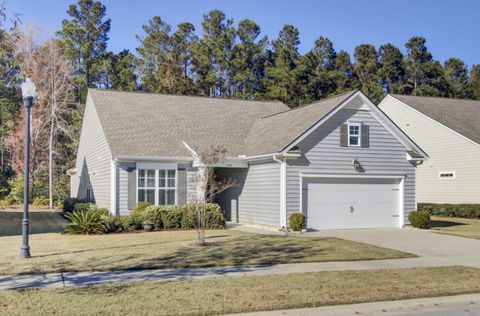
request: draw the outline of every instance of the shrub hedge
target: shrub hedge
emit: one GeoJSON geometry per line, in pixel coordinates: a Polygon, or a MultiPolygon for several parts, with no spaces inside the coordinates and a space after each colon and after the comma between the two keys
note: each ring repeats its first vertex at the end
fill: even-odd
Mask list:
{"type": "Polygon", "coordinates": [[[218,229],[226,227],[226,222],[220,207],[218,204],[191,204],[172,206],[155,206],[148,204],[137,205],[130,215],[122,216],[110,216],[107,209],[97,207],[91,203],[76,203],[73,212],[69,212],[66,217],[71,220],[73,225],[67,225],[66,232],[70,234],[93,234],[123,232],[129,232],[144,228],[143,224],[152,224],[155,229],[197,229],[198,207],[205,207],[206,229],[218,229]]]}
{"type": "Polygon", "coordinates": [[[427,211],[430,215],[439,216],[453,217],[470,218],[480,219],[480,204],[445,204],[423,203],[418,203],[418,210],[427,211]]]}
{"type": "Polygon", "coordinates": [[[305,215],[301,213],[293,213],[289,218],[289,228],[293,230],[294,231],[302,231],[304,228],[305,230],[306,222],[305,215]]]}
{"type": "Polygon", "coordinates": [[[414,212],[410,212],[408,218],[411,225],[416,228],[424,229],[428,227],[430,223],[430,216],[429,212],[425,211],[412,211],[414,212]]]}

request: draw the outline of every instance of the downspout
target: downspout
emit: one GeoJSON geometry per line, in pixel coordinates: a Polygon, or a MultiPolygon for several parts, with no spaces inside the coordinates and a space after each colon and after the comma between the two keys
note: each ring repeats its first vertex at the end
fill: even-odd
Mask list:
{"type": "Polygon", "coordinates": [[[282,228],[286,228],[287,224],[286,223],[287,212],[286,203],[287,202],[286,195],[286,174],[287,166],[285,158],[280,159],[278,158],[279,154],[274,154],[272,157],[274,161],[280,163],[280,227],[282,228]]]}

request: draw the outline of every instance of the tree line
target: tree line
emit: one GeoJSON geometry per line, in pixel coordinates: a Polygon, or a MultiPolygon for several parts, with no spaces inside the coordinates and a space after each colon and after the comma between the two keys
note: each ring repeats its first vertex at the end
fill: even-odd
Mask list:
{"type": "Polygon", "coordinates": [[[23,112],[18,85],[25,77],[32,77],[38,86],[39,95],[32,114],[32,196],[38,198],[38,203],[61,201],[68,193],[68,178],[65,171],[74,165],[84,103],[88,87],[133,91],[229,98],[279,100],[293,107],[353,89],[361,89],[373,102],[379,102],[386,93],[480,99],[480,64],[469,68],[460,58],[450,58],[442,64],[429,52],[425,38],[415,35],[405,45],[405,52],[389,42],[382,45],[362,44],[357,46],[352,56],[344,50],[337,50],[329,38],[320,35],[310,50],[302,55],[299,51],[300,32],[294,25],[285,25],[274,39],[262,35],[261,28],[254,20],[246,19],[236,22],[217,9],[204,14],[200,27],[186,21],[174,27],[157,15],[144,22],[141,34],[137,34],[138,46],[134,53],[126,49],[116,53],[108,50],[109,34],[112,22],[107,13],[107,8],[98,0],[79,0],[67,8],[67,17],[54,36],[40,40],[44,32],[39,28],[29,28],[15,21],[6,26],[7,17],[4,8],[0,8],[0,165],[0,199],[8,197],[9,202],[21,202],[21,181],[23,146],[23,112]]]}

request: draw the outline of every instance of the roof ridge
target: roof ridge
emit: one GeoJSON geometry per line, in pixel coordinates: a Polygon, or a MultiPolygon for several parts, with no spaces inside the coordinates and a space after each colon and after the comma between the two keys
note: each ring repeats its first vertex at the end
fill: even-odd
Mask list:
{"type": "Polygon", "coordinates": [[[397,94],[389,93],[388,95],[395,97],[395,96],[408,97],[423,98],[440,99],[444,100],[443,99],[459,101],[468,101],[480,103],[480,100],[472,99],[453,98],[446,97],[430,96],[423,96],[413,95],[401,94],[397,94]]]}
{"type": "Polygon", "coordinates": [[[180,97],[201,98],[217,100],[234,101],[252,102],[269,103],[273,104],[278,103],[288,106],[281,101],[277,100],[251,100],[232,98],[210,97],[206,96],[194,95],[186,95],[182,94],[180,95],[164,93],[159,93],[143,91],[123,91],[111,89],[90,88],[87,90],[93,90],[103,92],[126,93],[136,94],[153,95],[165,96],[180,97]]]}
{"type": "Polygon", "coordinates": [[[335,95],[330,96],[310,103],[298,106],[294,108],[291,108],[287,110],[280,112],[268,115],[261,118],[260,119],[268,118],[273,116],[281,114],[290,112],[295,110],[300,109],[313,105],[323,102],[330,99],[342,96],[348,94],[352,94],[360,90],[356,89],[353,89],[355,90],[352,90],[335,95]]]}

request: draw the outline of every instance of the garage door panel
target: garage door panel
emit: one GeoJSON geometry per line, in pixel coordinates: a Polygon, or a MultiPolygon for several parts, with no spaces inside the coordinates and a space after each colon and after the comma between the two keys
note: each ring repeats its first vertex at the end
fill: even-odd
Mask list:
{"type": "Polygon", "coordinates": [[[309,228],[322,229],[361,228],[386,227],[399,227],[399,179],[366,179],[344,178],[310,178],[304,180],[303,187],[304,209],[306,208],[307,221],[309,228]]]}

